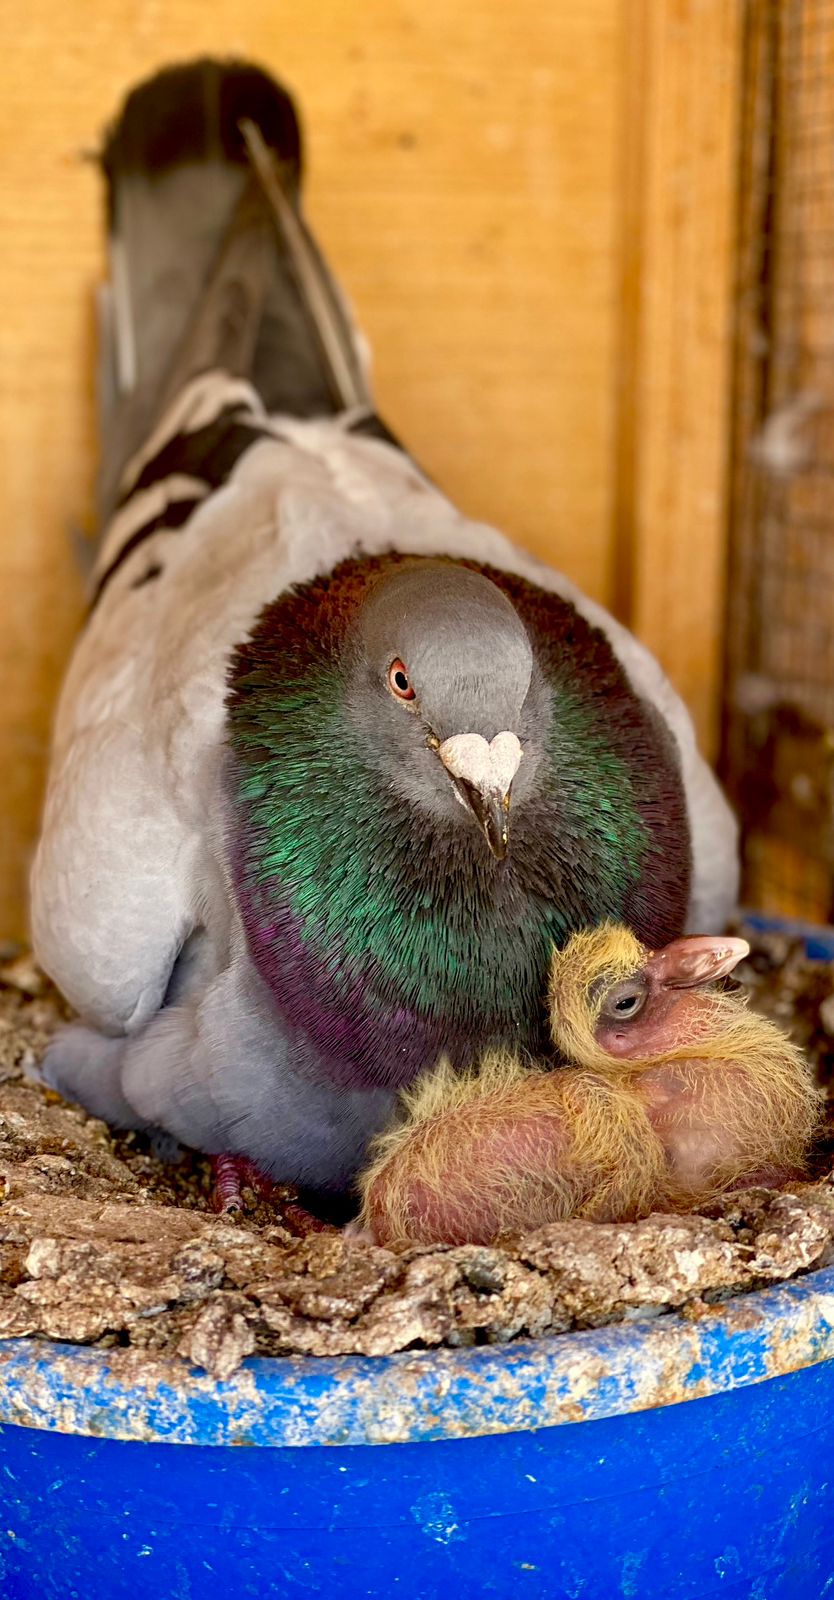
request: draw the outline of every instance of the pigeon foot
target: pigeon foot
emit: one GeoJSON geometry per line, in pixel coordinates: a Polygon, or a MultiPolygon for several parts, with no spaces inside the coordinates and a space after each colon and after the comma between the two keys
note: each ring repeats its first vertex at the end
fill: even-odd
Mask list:
{"type": "Polygon", "coordinates": [[[219,1214],[229,1216],[240,1214],[246,1210],[245,1188],[249,1188],[266,1201],[274,1206],[283,1224],[301,1239],[315,1232],[337,1232],[336,1228],[323,1221],[297,1202],[284,1196],[281,1186],[276,1184],[248,1158],[226,1153],[211,1158],[213,1209],[219,1214]]]}

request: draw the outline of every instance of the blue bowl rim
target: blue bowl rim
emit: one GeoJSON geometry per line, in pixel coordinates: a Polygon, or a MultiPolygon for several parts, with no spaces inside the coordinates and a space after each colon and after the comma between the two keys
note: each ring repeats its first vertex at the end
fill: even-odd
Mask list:
{"type": "Polygon", "coordinates": [[[739,912],[739,919],[757,931],[783,934],[804,940],[807,954],[812,960],[827,962],[834,960],[834,927],[765,914],[743,908],[739,912]]]}
{"type": "MultiPolygon", "coordinates": [[[[0,1341],[0,1424],[123,1440],[220,1446],[251,1445],[260,1447],[391,1444],[515,1432],[605,1418],[706,1397],[779,1377],[834,1357],[834,1267],[828,1267],[771,1288],[737,1296],[697,1317],[640,1314],[617,1325],[484,1347],[405,1352],[386,1357],[251,1358],[227,1381],[202,1371],[123,1350],[110,1351],[30,1339],[0,1341]]],[[[745,911],[752,926],[802,936],[812,959],[834,960],[834,930],[745,911]]]]}
{"type": "Polygon", "coordinates": [[[693,1319],[674,1314],[640,1317],[608,1327],[484,1347],[405,1352],[387,1357],[252,1358],[228,1380],[216,1380],[203,1371],[124,1350],[106,1350],[19,1338],[0,1344],[0,1423],[116,1439],[204,1445],[302,1446],[391,1444],[524,1431],[614,1416],[700,1398],[761,1382],[834,1357],[834,1266],[775,1287],[737,1296],[693,1319]]]}

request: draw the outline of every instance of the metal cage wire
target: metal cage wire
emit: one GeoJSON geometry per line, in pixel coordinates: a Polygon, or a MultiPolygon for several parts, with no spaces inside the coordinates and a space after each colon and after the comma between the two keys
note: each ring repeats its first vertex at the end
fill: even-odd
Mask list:
{"type": "Polygon", "coordinates": [[[828,920],[834,915],[834,359],[834,0],[756,0],[748,6],[740,183],[738,328],[734,407],[734,458],[727,627],[727,697],[724,720],[723,775],[744,823],[744,897],[763,909],[828,920]]]}

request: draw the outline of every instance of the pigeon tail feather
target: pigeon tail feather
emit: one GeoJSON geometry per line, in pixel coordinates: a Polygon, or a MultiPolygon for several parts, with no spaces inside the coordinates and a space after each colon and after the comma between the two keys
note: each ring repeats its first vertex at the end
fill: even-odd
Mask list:
{"type": "Polygon", "coordinates": [[[182,390],[196,375],[216,369],[251,382],[267,411],[302,417],[331,415],[351,406],[370,406],[362,346],[340,292],[300,215],[302,145],[297,115],[289,93],[257,66],[204,59],[165,69],[133,90],[105,140],[101,160],[107,182],[111,276],[100,298],[100,416],[102,435],[101,516],[105,521],[119,499],[123,470],[182,390]]]}

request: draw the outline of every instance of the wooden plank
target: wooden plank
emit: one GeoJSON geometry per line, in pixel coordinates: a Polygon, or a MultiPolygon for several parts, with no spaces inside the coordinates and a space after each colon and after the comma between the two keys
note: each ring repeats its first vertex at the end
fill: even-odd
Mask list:
{"type": "Polygon", "coordinates": [[[622,259],[623,320],[617,456],[616,581],[621,614],[656,654],[690,706],[703,744],[712,753],[716,749],[721,695],[726,551],[726,514],[743,6],[739,0],[626,0],[625,21],[622,259]]]}
{"type": "Polygon", "coordinates": [[[353,8],[328,0],[303,13],[289,0],[174,0],[161,7],[147,0],[32,0],[4,28],[0,106],[0,303],[4,308],[0,378],[0,666],[5,691],[0,704],[0,936],[22,930],[26,864],[34,841],[51,709],[57,682],[81,616],[81,588],[66,539],[70,519],[89,519],[94,455],[92,286],[101,269],[100,196],[96,171],[80,160],[129,83],[165,60],[217,50],[252,54],[286,78],[299,94],[309,131],[310,215],[372,338],[381,406],[427,468],[470,513],[495,521],[539,553],[564,565],[594,595],[610,601],[613,404],[611,381],[617,312],[615,154],[618,138],[619,0],[481,1],[455,8],[440,0],[370,0],[353,8]]]}

